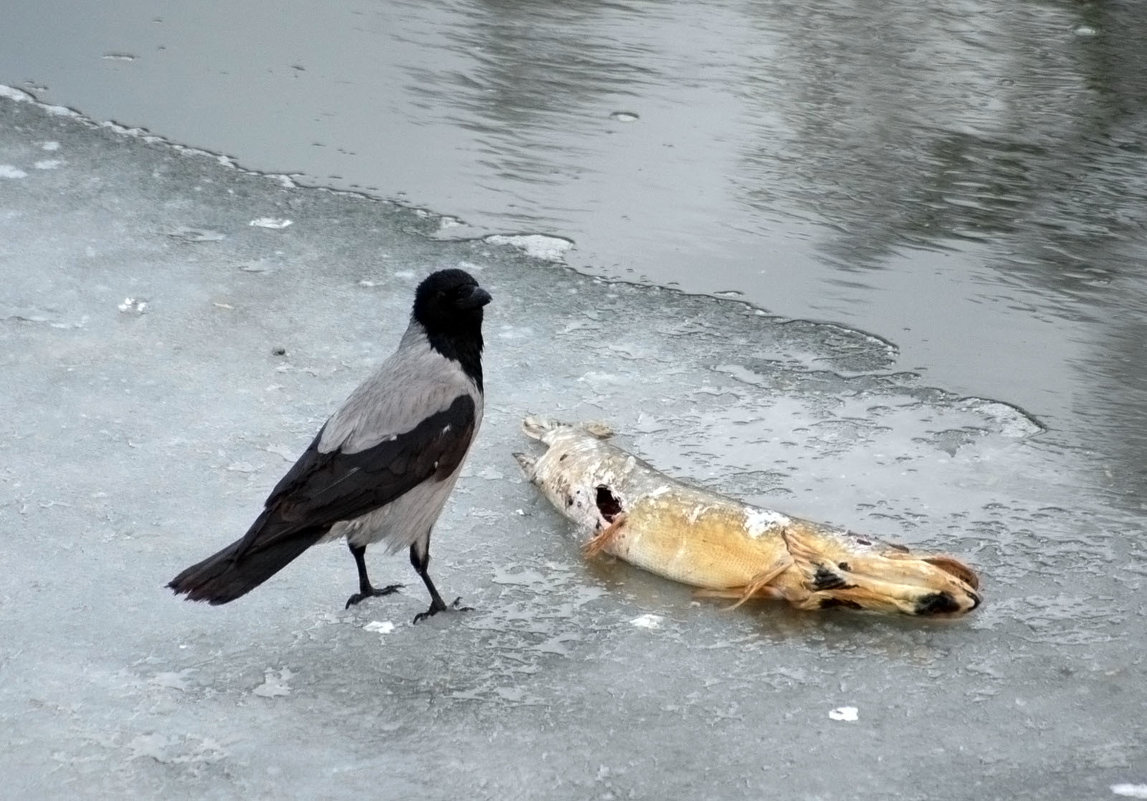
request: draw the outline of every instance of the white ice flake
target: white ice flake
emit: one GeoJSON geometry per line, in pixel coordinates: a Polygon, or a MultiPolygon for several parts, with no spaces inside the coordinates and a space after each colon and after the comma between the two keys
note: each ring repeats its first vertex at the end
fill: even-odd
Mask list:
{"type": "Polygon", "coordinates": [[[14,166],[5,164],[0,164],[0,178],[19,179],[27,176],[26,172],[14,166]]]}
{"type": "Polygon", "coordinates": [[[119,312],[126,313],[143,314],[147,311],[148,305],[148,300],[128,296],[118,306],[119,312]]]}
{"type": "Polygon", "coordinates": [[[1118,783],[1110,786],[1112,793],[1119,796],[1138,799],[1147,799],[1147,784],[1118,783]]]}
{"type": "Polygon", "coordinates": [[[831,720],[853,722],[858,721],[858,708],[851,706],[844,706],[830,710],[828,714],[831,720]]]}
{"type": "Polygon", "coordinates": [[[279,218],[261,217],[250,221],[249,226],[278,230],[286,228],[293,224],[292,220],[279,218]]]}
{"type": "Polygon", "coordinates": [[[662,616],[651,614],[644,614],[635,618],[630,621],[631,625],[641,628],[650,629],[656,629],[660,628],[664,619],[662,616]]]}
{"type": "Polygon", "coordinates": [[[362,626],[365,631],[381,634],[389,634],[395,630],[395,624],[390,621],[372,621],[362,626]]]}

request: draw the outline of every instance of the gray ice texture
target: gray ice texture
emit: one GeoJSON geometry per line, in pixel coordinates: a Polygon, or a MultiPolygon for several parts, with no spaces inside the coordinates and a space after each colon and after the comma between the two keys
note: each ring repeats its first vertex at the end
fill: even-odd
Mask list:
{"type": "Polygon", "coordinates": [[[438,216],[350,194],[294,187],[289,179],[243,172],[219,158],[10,98],[0,100],[0,325],[4,412],[0,419],[0,796],[15,799],[135,798],[254,799],[985,799],[1102,798],[1146,783],[1143,520],[1096,489],[1097,456],[1045,442],[1038,422],[1004,401],[956,396],[898,369],[893,345],[839,325],[782,319],[740,302],[589,278],[504,241],[445,239],[438,216]],[[487,313],[487,422],[432,541],[432,573],[443,591],[476,607],[411,626],[427,599],[406,559],[367,551],[376,583],[407,582],[403,593],[342,609],[356,580],[344,546],[316,547],[246,598],[218,609],[177,600],[163,585],[178,571],[242,534],[274,484],[338,403],[393,347],[406,323],[413,288],[426,273],[446,266],[471,270],[496,298],[487,313]],[[763,602],[733,611],[617,561],[583,561],[566,523],[520,476],[510,452],[528,448],[518,423],[526,412],[611,423],[623,444],[669,473],[765,506],[967,559],[983,576],[985,605],[965,619],[943,622],[799,612],[763,602]]]}

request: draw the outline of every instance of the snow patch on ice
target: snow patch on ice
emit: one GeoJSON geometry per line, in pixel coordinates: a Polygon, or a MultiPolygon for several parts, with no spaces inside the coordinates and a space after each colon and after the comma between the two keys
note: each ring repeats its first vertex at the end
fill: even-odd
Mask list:
{"type": "Polygon", "coordinates": [[[1119,796],[1140,799],[1147,799],[1147,784],[1118,783],[1109,786],[1114,794],[1119,796]]]}
{"type": "Polygon", "coordinates": [[[27,176],[26,172],[14,166],[5,164],[0,164],[0,178],[5,178],[16,179],[23,178],[27,176]]]}
{"type": "Polygon", "coordinates": [[[34,102],[33,96],[21,90],[5,85],[0,85],[0,97],[6,98],[18,102],[34,102]]]}
{"type": "Polygon", "coordinates": [[[50,170],[55,169],[63,165],[65,162],[59,159],[47,159],[38,161],[34,163],[34,168],[41,170],[50,170]]]}
{"type": "Polygon", "coordinates": [[[525,252],[529,256],[543,260],[559,263],[564,262],[566,252],[573,247],[574,241],[558,237],[537,234],[521,235],[507,235],[497,234],[485,237],[484,241],[494,244],[506,244],[517,248],[525,252]]]}
{"type": "Polygon", "coordinates": [[[381,634],[387,634],[392,633],[395,629],[395,624],[390,621],[372,621],[362,626],[365,631],[381,634]]]}

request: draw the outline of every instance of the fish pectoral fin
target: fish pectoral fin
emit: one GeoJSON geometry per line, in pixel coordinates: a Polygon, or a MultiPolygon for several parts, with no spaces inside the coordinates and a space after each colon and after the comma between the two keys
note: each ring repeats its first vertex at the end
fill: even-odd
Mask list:
{"type": "Polygon", "coordinates": [[[536,463],[536,459],[528,454],[518,452],[514,452],[513,455],[520,467],[524,475],[528,480],[533,481],[535,477],[536,463]]]}
{"type": "Polygon", "coordinates": [[[757,574],[744,586],[721,589],[700,589],[695,592],[695,596],[702,597],[735,599],[735,603],[727,607],[725,611],[736,609],[752,598],[783,599],[787,596],[782,588],[771,586],[777,579],[795,564],[790,555],[785,554],[777,559],[773,565],[757,574]]]}
{"type": "Polygon", "coordinates": [[[586,558],[591,558],[597,556],[608,547],[626,521],[627,517],[623,512],[615,517],[611,523],[596,534],[582,546],[583,553],[586,558]]]}

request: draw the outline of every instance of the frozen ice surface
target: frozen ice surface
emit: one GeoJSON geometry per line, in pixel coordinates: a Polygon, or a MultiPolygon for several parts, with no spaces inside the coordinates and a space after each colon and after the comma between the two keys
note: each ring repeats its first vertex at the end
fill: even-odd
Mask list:
{"type": "Polygon", "coordinates": [[[1144,749],[1144,557],[1142,520],[1105,493],[1104,455],[1066,445],[1004,400],[963,399],[898,370],[893,345],[839,326],[775,319],[742,303],[596,280],[489,242],[436,240],[439,220],[387,203],[291,185],[224,166],[216,157],[118,132],[8,98],[0,102],[0,162],[29,173],[0,191],[0,350],[5,412],[0,418],[0,771],[10,798],[735,798],[1012,799],[1105,797],[1141,779],[1144,749]],[[376,582],[407,582],[403,592],[343,610],[357,579],[345,547],[317,547],[240,602],[215,608],[178,601],[163,586],[177,571],[242,534],[287,465],[347,393],[397,342],[419,277],[454,264],[477,270],[496,300],[487,310],[487,419],[463,477],[434,535],[432,571],[440,588],[476,609],[390,630],[380,648],[374,620],[408,620],[428,602],[406,559],[367,553],[376,582]],[[764,603],[732,610],[614,560],[583,561],[566,521],[521,480],[510,452],[530,449],[518,426],[526,412],[611,423],[620,442],[663,470],[777,510],[964,557],[982,573],[986,605],[964,620],[941,622],[799,612],[764,603]],[[843,699],[865,711],[862,726],[840,725],[825,714],[843,699]],[[280,237],[247,225],[262,214],[298,223],[280,237]],[[28,170],[53,141],[67,160],[55,170],[28,170]],[[148,298],[148,314],[120,313],[124,298],[148,298]],[[655,616],[673,622],[652,631],[634,623],[655,616]]]}

